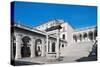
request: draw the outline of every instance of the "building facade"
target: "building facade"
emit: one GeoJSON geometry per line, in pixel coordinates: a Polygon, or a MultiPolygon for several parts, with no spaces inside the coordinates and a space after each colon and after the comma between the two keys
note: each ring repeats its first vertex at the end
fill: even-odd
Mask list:
{"type": "MultiPolygon", "coordinates": [[[[79,29],[74,29],[69,23],[62,20],[56,19],[55,19],[34,27],[32,28],[27,27],[20,24],[16,24],[12,25],[11,38],[11,58],[14,59],[18,59],[28,57],[47,57],[49,59],[57,59],[62,56],[68,56],[67,51],[69,51],[71,55],[72,52],[70,52],[73,48],[73,50],[76,49],[78,51],[80,51],[81,47],[83,47],[85,46],[84,50],[85,49],[92,49],[93,44],[97,39],[97,26],[93,26],[85,28],[79,29]],[[78,47],[74,45],[88,43],[86,42],[90,43],[91,41],[91,44],[83,45],[77,49],[76,48],[78,47]],[[71,47],[72,45],[72,49],[71,47]],[[87,48],[88,47],[90,48],[87,48]]],[[[85,54],[87,55],[90,53],[85,54]]],[[[73,55],[75,53],[74,51],[73,55]]],[[[86,52],[88,52],[87,50],[86,52]]],[[[83,54],[82,56],[84,56],[83,54]]]]}

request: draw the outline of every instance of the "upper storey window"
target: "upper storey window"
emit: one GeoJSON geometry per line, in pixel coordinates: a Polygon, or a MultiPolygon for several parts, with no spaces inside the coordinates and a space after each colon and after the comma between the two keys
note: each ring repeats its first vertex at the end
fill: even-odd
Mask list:
{"type": "Polygon", "coordinates": [[[62,38],[65,39],[65,34],[64,35],[63,33],[62,38]]]}

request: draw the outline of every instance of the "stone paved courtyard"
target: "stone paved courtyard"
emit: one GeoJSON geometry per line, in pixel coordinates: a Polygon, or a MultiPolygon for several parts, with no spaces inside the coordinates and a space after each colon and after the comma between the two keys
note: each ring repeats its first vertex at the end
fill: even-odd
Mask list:
{"type": "Polygon", "coordinates": [[[93,56],[83,57],[79,58],[77,55],[77,57],[73,56],[75,57],[62,57],[59,59],[49,59],[46,57],[40,57],[30,58],[26,58],[15,60],[19,62],[19,61],[21,62],[16,64],[20,65],[24,64],[24,66],[26,61],[27,65],[33,64],[34,65],[48,64],[62,63],[74,62],[87,61],[96,61],[97,60],[97,56],[93,56]]]}
{"type": "Polygon", "coordinates": [[[80,58],[78,57],[63,57],[59,59],[49,59],[45,57],[36,57],[34,58],[28,58],[18,59],[18,61],[24,61],[31,62],[35,63],[33,62],[43,64],[49,64],[58,63],[62,63],[65,62],[63,63],[68,62],[77,62],[75,60],[80,58]]]}

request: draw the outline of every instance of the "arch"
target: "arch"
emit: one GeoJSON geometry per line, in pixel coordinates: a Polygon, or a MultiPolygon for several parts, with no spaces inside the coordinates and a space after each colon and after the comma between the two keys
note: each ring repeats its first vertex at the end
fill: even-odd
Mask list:
{"type": "Polygon", "coordinates": [[[35,55],[36,57],[41,56],[42,50],[41,52],[41,48],[42,40],[40,39],[36,39],[35,42],[35,55]]]}
{"type": "Polygon", "coordinates": [[[83,33],[83,37],[84,39],[87,38],[87,33],[83,33]]]}
{"type": "Polygon", "coordinates": [[[30,57],[31,54],[30,47],[29,43],[31,39],[29,36],[24,36],[22,39],[23,44],[22,42],[21,52],[21,56],[24,57],[30,57]]]}
{"type": "Polygon", "coordinates": [[[52,45],[52,52],[55,52],[55,42],[53,42],[52,45]]]}
{"type": "Polygon", "coordinates": [[[74,33],[73,37],[73,41],[74,39],[76,43],[77,41],[77,37],[74,33]]]}
{"type": "Polygon", "coordinates": [[[62,38],[65,39],[65,34],[64,35],[63,33],[62,38]]]}
{"type": "Polygon", "coordinates": [[[92,40],[93,40],[93,32],[91,30],[88,34],[89,39],[92,40]]]}
{"type": "Polygon", "coordinates": [[[79,40],[82,41],[82,34],[79,34],[79,40]]]}
{"type": "Polygon", "coordinates": [[[38,43],[42,44],[42,40],[40,39],[36,39],[35,43],[36,41],[36,45],[38,43]]]}
{"type": "Polygon", "coordinates": [[[28,46],[28,44],[31,39],[29,36],[25,36],[22,38],[22,42],[25,44],[22,45],[28,46]]]}

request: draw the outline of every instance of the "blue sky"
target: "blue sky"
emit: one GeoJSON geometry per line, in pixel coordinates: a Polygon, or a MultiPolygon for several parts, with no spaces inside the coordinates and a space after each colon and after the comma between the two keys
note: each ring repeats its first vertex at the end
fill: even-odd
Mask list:
{"type": "Polygon", "coordinates": [[[61,5],[57,4],[51,4],[43,3],[45,4],[40,3],[26,2],[13,2],[15,3],[14,8],[14,21],[18,23],[19,21],[22,25],[23,24],[27,26],[31,26],[29,27],[35,26],[48,21],[49,20],[58,19],[62,19],[67,22],[75,28],[80,28],[96,25],[97,23],[97,7],[95,6],[87,6],[73,5],[59,4],[61,5]]]}

